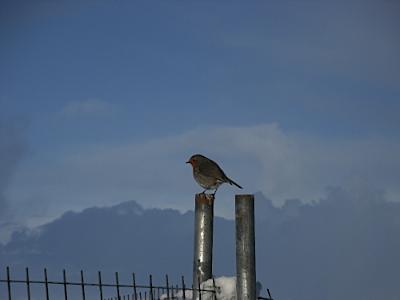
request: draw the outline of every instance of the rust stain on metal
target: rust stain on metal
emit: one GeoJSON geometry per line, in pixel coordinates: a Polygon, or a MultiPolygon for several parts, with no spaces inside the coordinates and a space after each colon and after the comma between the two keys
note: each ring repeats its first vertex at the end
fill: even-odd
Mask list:
{"type": "Polygon", "coordinates": [[[214,195],[210,194],[201,193],[197,194],[196,195],[196,201],[197,201],[202,204],[206,204],[211,205],[213,202],[215,198],[214,199],[214,195]]]}

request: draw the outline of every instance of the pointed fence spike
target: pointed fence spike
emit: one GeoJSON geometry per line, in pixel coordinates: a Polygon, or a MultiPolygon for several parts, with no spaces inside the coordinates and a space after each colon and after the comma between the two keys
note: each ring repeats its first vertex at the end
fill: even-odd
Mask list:
{"type": "Polygon", "coordinates": [[[198,279],[198,292],[199,300],[203,299],[202,298],[201,284],[200,277],[198,279]]]}
{"type": "Polygon", "coordinates": [[[80,273],[81,275],[81,284],[82,296],[82,300],[85,300],[86,299],[85,290],[84,275],[84,273],[82,269],[80,273]]]}
{"type": "Polygon", "coordinates": [[[68,299],[67,286],[67,280],[66,271],[67,270],[63,269],[63,279],[64,295],[64,299],[66,300],[68,299]]]}
{"type": "Polygon", "coordinates": [[[29,274],[29,270],[27,266],[26,268],[26,280],[27,290],[27,294],[28,300],[31,300],[30,282],[29,274]]]}
{"type": "Polygon", "coordinates": [[[185,283],[184,276],[181,277],[182,283],[182,295],[183,299],[186,299],[185,287],[185,283]]]}
{"type": "Polygon", "coordinates": [[[9,266],[6,267],[7,281],[8,297],[9,300],[12,300],[11,287],[10,271],[10,270],[9,266]]]}
{"type": "Polygon", "coordinates": [[[167,299],[170,299],[170,294],[169,291],[170,293],[169,288],[169,283],[168,276],[166,273],[166,281],[167,295],[167,299]]]}
{"type": "Polygon", "coordinates": [[[270,300],[272,300],[272,298],[269,288],[267,288],[267,292],[270,300]]]}
{"type": "Polygon", "coordinates": [[[46,299],[47,300],[49,300],[49,288],[48,281],[47,270],[48,269],[44,268],[45,285],[46,299]]]}
{"type": "Polygon", "coordinates": [[[214,299],[216,300],[217,298],[216,294],[217,295],[216,283],[215,282],[215,278],[213,275],[212,279],[213,283],[213,291],[214,299]]]}
{"type": "Polygon", "coordinates": [[[150,288],[149,295],[149,299],[152,300],[153,300],[153,285],[152,280],[152,276],[150,273],[149,278],[150,288]]]}
{"type": "Polygon", "coordinates": [[[117,296],[118,300],[120,300],[121,299],[120,294],[119,278],[119,276],[118,272],[115,272],[116,287],[117,291],[117,296]]]}
{"type": "Polygon", "coordinates": [[[135,300],[139,299],[137,297],[137,293],[136,282],[135,273],[132,273],[133,286],[134,292],[134,300],[135,300]]]}
{"type": "Polygon", "coordinates": [[[99,288],[100,300],[104,300],[103,297],[103,289],[102,280],[101,271],[98,271],[98,284],[99,288]]]}

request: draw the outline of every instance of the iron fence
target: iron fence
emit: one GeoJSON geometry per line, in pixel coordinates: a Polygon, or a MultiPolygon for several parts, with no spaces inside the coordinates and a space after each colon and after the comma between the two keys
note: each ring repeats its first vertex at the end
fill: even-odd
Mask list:
{"type": "MultiPolygon", "coordinates": [[[[121,283],[119,273],[115,271],[113,282],[105,282],[100,271],[97,272],[97,280],[91,281],[85,280],[85,274],[82,269],[79,274],[80,280],[76,281],[72,281],[68,280],[67,271],[62,270],[62,280],[53,280],[49,279],[47,268],[43,269],[42,280],[32,280],[29,268],[25,268],[25,279],[17,279],[11,274],[10,267],[5,267],[5,278],[0,274],[0,300],[20,300],[24,299],[29,300],[72,299],[93,300],[97,299],[102,300],[160,300],[183,299],[191,299],[193,291],[197,291],[199,300],[206,297],[209,299],[217,299],[217,287],[214,279],[212,289],[191,286],[187,288],[184,276],[181,276],[179,284],[173,284],[166,274],[162,284],[154,284],[152,275],[149,275],[147,284],[137,284],[135,273],[131,273],[130,283],[121,283]]],[[[268,297],[259,297],[259,299],[273,300],[268,289],[268,297]]]]}

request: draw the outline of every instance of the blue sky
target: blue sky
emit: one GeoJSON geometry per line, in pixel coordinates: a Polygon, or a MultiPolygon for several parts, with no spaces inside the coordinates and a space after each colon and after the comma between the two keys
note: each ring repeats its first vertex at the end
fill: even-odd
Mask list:
{"type": "MultiPolygon", "coordinates": [[[[228,174],[251,192],[262,191],[279,204],[287,198],[300,198],[304,201],[318,200],[327,186],[344,186],[350,189],[381,188],[392,201],[398,199],[400,191],[396,183],[399,179],[400,71],[399,4],[394,1],[258,1],[246,4],[235,1],[40,1],[3,1],[0,10],[0,34],[2,42],[0,49],[0,123],[4,149],[23,148],[23,155],[13,156],[15,151],[0,152],[3,163],[13,161],[1,175],[0,201],[7,204],[9,221],[35,224],[68,210],[134,199],[147,206],[191,208],[193,194],[198,191],[184,162],[193,152],[201,152],[219,161],[228,174]]],[[[220,214],[229,215],[232,195],[237,191],[228,187],[221,190],[220,214]]]]}

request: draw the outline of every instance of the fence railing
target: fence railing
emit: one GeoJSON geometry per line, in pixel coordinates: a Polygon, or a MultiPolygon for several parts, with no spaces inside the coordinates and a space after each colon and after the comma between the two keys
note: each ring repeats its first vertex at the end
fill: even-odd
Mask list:
{"type": "MultiPolygon", "coordinates": [[[[132,273],[128,283],[120,281],[120,274],[115,272],[113,282],[105,282],[102,276],[102,272],[97,272],[97,280],[86,281],[84,271],[80,270],[80,280],[76,281],[72,281],[68,280],[67,271],[62,270],[62,280],[53,280],[49,279],[47,268],[43,269],[42,280],[32,280],[29,268],[25,268],[25,279],[17,279],[11,274],[10,267],[5,267],[5,278],[0,273],[0,300],[20,300],[24,299],[29,300],[75,299],[90,300],[161,300],[182,299],[191,299],[194,291],[198,292],[198,299],[206,298],[211,299],[217,299],[217,292],[218,288],[213,280],[214,284],[212,289],[190,287],[186,287],[184,275],[178,284],[173,284],[167,274],[162,284],[154,284],[152,275],[149,275],[148,284],[137,284],[135,273],[132,273]]],[[[273,300],[268,289],[268,297],[260,297],[257,299],[262,299],[273,300]]]]}

